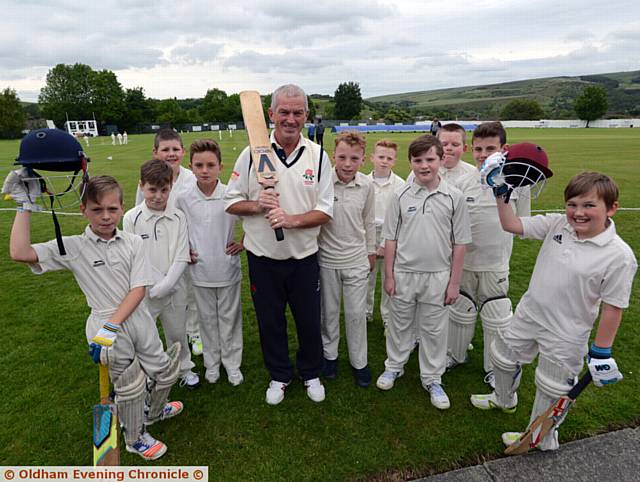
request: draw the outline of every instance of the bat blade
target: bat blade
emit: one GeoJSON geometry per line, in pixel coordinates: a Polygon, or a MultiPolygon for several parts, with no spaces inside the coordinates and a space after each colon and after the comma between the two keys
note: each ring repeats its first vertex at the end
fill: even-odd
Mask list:
{"type": "MultiPolygon", "coordinates": [[[[257,91],[242,91],[240,94],[240,100],[244,124],[248,135],[252,159],[258,182],[265,189],[273,189],[278,181],[276,167],[277,163],[277,159],[272,148],[266,123],[264,117],[264,113],[260,96],[257,91]]],[[[282,228],[277,228],[275,231],[277,241],[281,241],[285,238],[282,228]]]]}
{"type": "Polygon", "coordinates": [[[517,441],[512,444],[505,449],[504,453],[508,455],[517,455],[526,453],[531,449],[535,448],[550,431],[554,429],[563,418],[574,403],[579,394],[588,386],[591,381],[591,373],[587,370],[578,382],[567,395],[562,397],[553,404],[542,414],[535,419],[517,441]]]}
{"type": "Polygon", "coordinates": [[[120,461],[118,443],[118,435],[117,412],[116,406],[109,400],[109,383],[108,370],[106,366],[100,364],[100,391],[101,403],[93,407],[93,460],[94,466],[116,466],[120,465],[120,461]]]}

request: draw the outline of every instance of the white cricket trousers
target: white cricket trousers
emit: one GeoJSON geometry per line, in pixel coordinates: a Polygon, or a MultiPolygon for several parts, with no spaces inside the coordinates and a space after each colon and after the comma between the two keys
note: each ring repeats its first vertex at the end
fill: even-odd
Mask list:
{"type": "MultiPolygon", "coordinates": [[[[180,367],[179,376],[183,376],[191,370],[195,365],[191,359],[191,352],[187,342],[186,333],[186,304],[184,304],[184,293],[177,293],[158,299],[150,299],[147,294],[146,301],[153,320],[160,319],[162,326],[166,342],[166,347],[168,348],[177,342],[181,344],[180,359],[180,367]]],[[[178,288],[184,290],[184,285],[178,288]]]]}
{"type": "Polygon", "coordinates": [[[359,267],[343,269],[320,268],[321,308],[321,323],[324,358],[328,360],[334,360],[338,358],[338,350],[340,335],[340,312],[341,298],[343,301],[346,338],[350,363],[353,368],[360,369],[367,366],[367,340],[366,299],[369,269],[367,264],[359,267]]]}
{"type": "Polygon", "coordinates": [[[239,282],[223,287],[214,287],[192,286],[200,319],[200,329],[203,346],[203,358],[205,369],[209,372],[218,372],[222,363],[227,373],[240,369],[242,358],[243,345],[242,324],[242,314],[240,297],[241,289],[241,283],[239,282]]]}
{"type": "Polygon", "coordinates": [[[434,273],[394,272],[396,295],[390,299],[390,319],[387,328],[386,344],[387,358],[385,362],[385,370],[400,371],[407,362],[414,347],[417,335],[420,341],[419,348],[419,365],[422,384],[440,383],[446,368],[449,306],[444,306],[445,293],[450,276],[449,271],[433,272],[434,273]]]}

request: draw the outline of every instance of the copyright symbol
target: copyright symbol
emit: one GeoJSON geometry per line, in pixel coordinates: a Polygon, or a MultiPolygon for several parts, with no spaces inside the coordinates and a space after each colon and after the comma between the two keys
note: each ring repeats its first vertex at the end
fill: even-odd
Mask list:
{"type": "Polygon", "coordinates": [[[4,475],[7,480],[11,480],[14,478],[15,474],[13,470],[9,469],[5,471],[4,475]]]}
{"type": "Polygon", "coordinates": [[[203,471],[202,471],[198,469],[194,471],[193,476],[196,480],[201,480],[203,477],[204,476],[203,471]]]}

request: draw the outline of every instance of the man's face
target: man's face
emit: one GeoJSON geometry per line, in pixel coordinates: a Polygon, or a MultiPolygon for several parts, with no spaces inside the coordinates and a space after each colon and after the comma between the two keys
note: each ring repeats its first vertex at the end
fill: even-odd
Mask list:
{"type": "Polygon", "coordinates": [[[505,146],[501,145],[499,135],[494,137],[478,138],[473,139],[472,144],[472,153],[474,161],[479,168],[491,154],[502,151],[505,146]]]}
{"type": "Polygon", "coordinates": [[[174,179],[177,172],[178,172],[184,155],[184,149],[180,141],[174,139],[170,140],[164,140],[160,141],[158,147],[153,149],[154,158],[162,160],[168,163],[171,167],[174,173],[174,179]]]}
{"type": "Polygon", "coordinates": [[[274,110],[269,107],[269,118],[275,125],[275,136],[278,143],[283,146],[294,146],[298,143],[300,135],[307,117],[308,113],[305,109],[305,100],[303,96],[289,97],[280,94],[277,99],[277,104],[274,110]]]}
{"type": "Polygon", "coordinates": [[[362,165],[364,161],[364,150],[358,145],[350,145],[345,142],[339,142],[334,151],[334,160],[336,173],[341,182],[348,183],[354,179],[359,169],[362,165]]]}
{"type": "Polygon", "coordinates": [[[89,200],[86,204],[81,204],[80,208],[83,215],[88,219],[91,228],[94,233],[103,239],[107,240],[113,237],[124,211],[123,205],[120,199],[120,195],[118,191],[115,190],[104,193],[97,203],[89,200]]]}
{"type": "Polygon", "coordinates": [[[146,182],[144,183],[140,182],[140,188],[146,205],[149,209],[157,211],[165,211],[171,190],[171,185],[167,184],[167,185],[160,186],[146,182]]]}

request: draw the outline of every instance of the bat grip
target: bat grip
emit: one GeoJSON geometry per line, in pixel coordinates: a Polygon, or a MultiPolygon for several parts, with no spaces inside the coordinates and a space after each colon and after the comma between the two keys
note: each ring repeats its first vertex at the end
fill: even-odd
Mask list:
{"type": "Polygon", "coordinates": [[[109,395],[110,387],[110,383],[108,371],[108,367],[104,365],[100,365],[99,367],[100,373],[99,371],[100,389],[100,396],[101,400],[106,399],[109,395]]]}
{"type": "MultiPolygon", "coordinates": [[[[275,233],[276,240],[279,241],[283,241],[284,239],[284,233],[282,228],[280,227],[274,229],[275,233]]],[[[264,188],[266,189],[274,189],[273,185],[268,187],[264,188]]]]}
{"type": "Polygon", "coordinates": [[[570,391],[567,395],[568,399],[575,400],[580,393],[589,385],[592,379],[591,372],[587,369],[586,373],[582,376],[578,382],[570,391]]]}

